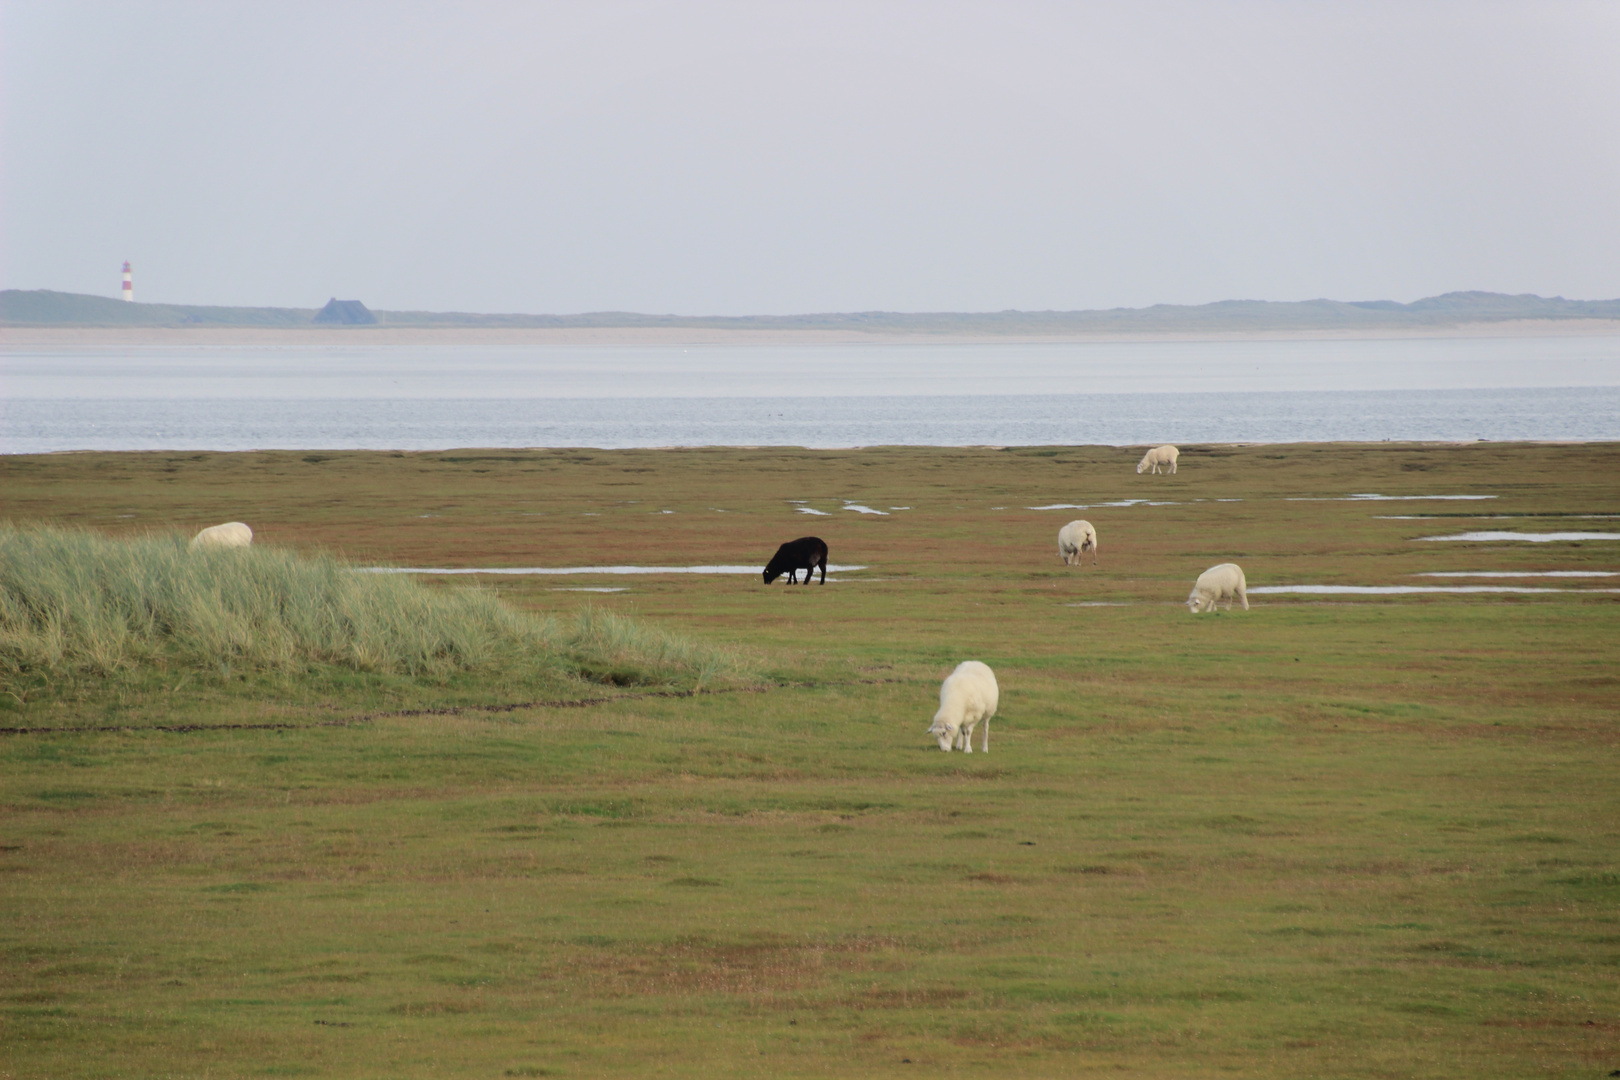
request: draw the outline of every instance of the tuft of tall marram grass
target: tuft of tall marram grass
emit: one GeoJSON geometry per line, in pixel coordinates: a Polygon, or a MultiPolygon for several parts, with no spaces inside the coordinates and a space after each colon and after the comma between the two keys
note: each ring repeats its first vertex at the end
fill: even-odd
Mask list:
{"type": "Polygon", "coordinates": [[[568,639],[568,646],[582,673],[599,681],[622,683],[647,681],[636,673],[644,669],[680,671],[694,676],[698,685],[703,686],[719,677],[739,673],[741,665],[736,654],[610,611],[588,605],[577,612],[568,639]]]}
{"type": "Polygon", "coordinates": [[[360,573],[337,557],[259,546],[237,549],[189,549],[185,539],[171,534],[118,540],[85,530],[0,525],[0,680],[42,672],[108,675],[153,664],[226,672],[236,669],[289,672],[327,664],[362,672],[435,677],[484,669],[608,677],[612,682],[651,682],[686,676],[702,683],[735,666],[722,651],[612,614],[586,608],[570,626],[512,608],[477,588],[429,589],[406,575],[360,573]]]}

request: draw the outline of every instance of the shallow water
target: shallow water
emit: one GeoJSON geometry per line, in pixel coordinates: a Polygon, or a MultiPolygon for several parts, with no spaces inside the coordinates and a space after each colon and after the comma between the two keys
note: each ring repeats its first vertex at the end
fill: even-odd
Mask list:
{"type": "Polygon", "coordinates": [[[1536,543],[1567,541],[1620,540],[1620,533],[1570,532],[1529,533],[1502,531],[1475,531],[1451,535],[1414,538],[1423,541],[1455,541],[1474,542],[1519,541],[1536,543]]]}
{"type": "Polygon", "coordinates": [[[656,346],[405,346],[133,347],[113,349],[0,348],[0,453],[71,450],[315,448],[428,449],[455,447],[741,445],[1016,445],[1409,440],[1620,439],[1620,336],[1545,338],[1191,342],[656,346]],[[814,371],[814,378],[783,380],[781,371],[814,371]]]}
{"type": "Polygon", "coordinates": [[[833,448],[885,445],[992,446],[1175,443],[1280,443],[1333,441],[1620,440],[1620,388],[1433,392],[1421,395],[1368,392],[996,396],[975,400],[958,397],[623,399],[176,399],[52,399],[0,396],[0,453],[35,453],[70,450],[437,449],[476,447],[546,447],[793,446],[833,448]]]}

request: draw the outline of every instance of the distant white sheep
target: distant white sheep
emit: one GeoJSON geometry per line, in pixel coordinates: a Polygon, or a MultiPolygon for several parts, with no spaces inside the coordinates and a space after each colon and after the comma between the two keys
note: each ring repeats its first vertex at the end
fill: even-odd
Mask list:
{"type": "Polygon", "coordinates": [[[230,522],[203,529],[190,542],[190,548],[209,547],[234,548],[251,546],[253,534],[249,526],[240,522],[230,522]]]}
{"type": "Polygon", "coordinates": [[[1167,471],[1171,474],[1176,474],[1179,454],[1177,447],[1166,444],[1148,450],[1137,467],[1136,471],[1139,475],[1150,468],[1153,474],[1157,474],[1161,471],[1161,467],[1167,467],[1167,471]]]}
{"type": "Polygon", "coordinates": [[[1084,552],[1089,549],[1093,556],[1094,566],[1097,562],[1097,553],[1098,543],[1096,529],[1086,520],[1075,520],[1062,527],[1058,535],[1058,547],[1060,556],[1067,565],[1079,565],[1082,561],[1084,552]]]}
{"type": "Polygon", "coordinates": [[[986,665],[977,661],[964,661],[943,681],[940,692],[940,706],[927,733],[935,736],[942,751],[947,752],[957,747],[971,754],[971,737],[976,725],[984,721],[983,752],[988,753],[988,731],[990,718],[995,714],[999,699],[999,690],[993,671],[986,665]]]}
{"type": "Polygon", "coordinates": [[[1233,598],[1242,603],[1244,611],[1249,609],[1246,597],[1246,580],[1242,569],[1234,563],[1223,563],[1208,569],[1199,576],[1187,600],[1187,604],[1191,613],[1215,610],[1217,602],[1223,599],[1227,600],[1227,611],[1231,610],[1233,598]]]}

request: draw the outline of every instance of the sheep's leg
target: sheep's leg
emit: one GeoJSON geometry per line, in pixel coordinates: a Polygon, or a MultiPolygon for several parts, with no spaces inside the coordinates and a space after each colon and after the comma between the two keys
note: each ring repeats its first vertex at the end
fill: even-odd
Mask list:
{"type": "Polygon", "coordinates": [[[987,717],[984,721],[984,732],[982,748],[984,753],[988,753],[988,742],[989,718],[987,717]]]}
{"type": "Polygon", "coordinates": [[[1242,606],[1245,611],[1249,610],[1249,606],[1246,597],[1246,592],[1243,590],[1238,590],[1237,595],[1238,599],[1242,602],[1242,606]]]}

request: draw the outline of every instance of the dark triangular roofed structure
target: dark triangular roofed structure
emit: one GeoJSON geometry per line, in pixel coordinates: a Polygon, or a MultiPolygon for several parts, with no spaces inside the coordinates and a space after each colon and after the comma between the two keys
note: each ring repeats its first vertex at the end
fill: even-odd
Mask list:
{"type": "Polygon", "coordinates": [[[314,317],[313,322],[324,324],[357,325],[376,324],[378,320],[361,301],[355,300],[342,301],[332,298],[314,317]]]}

